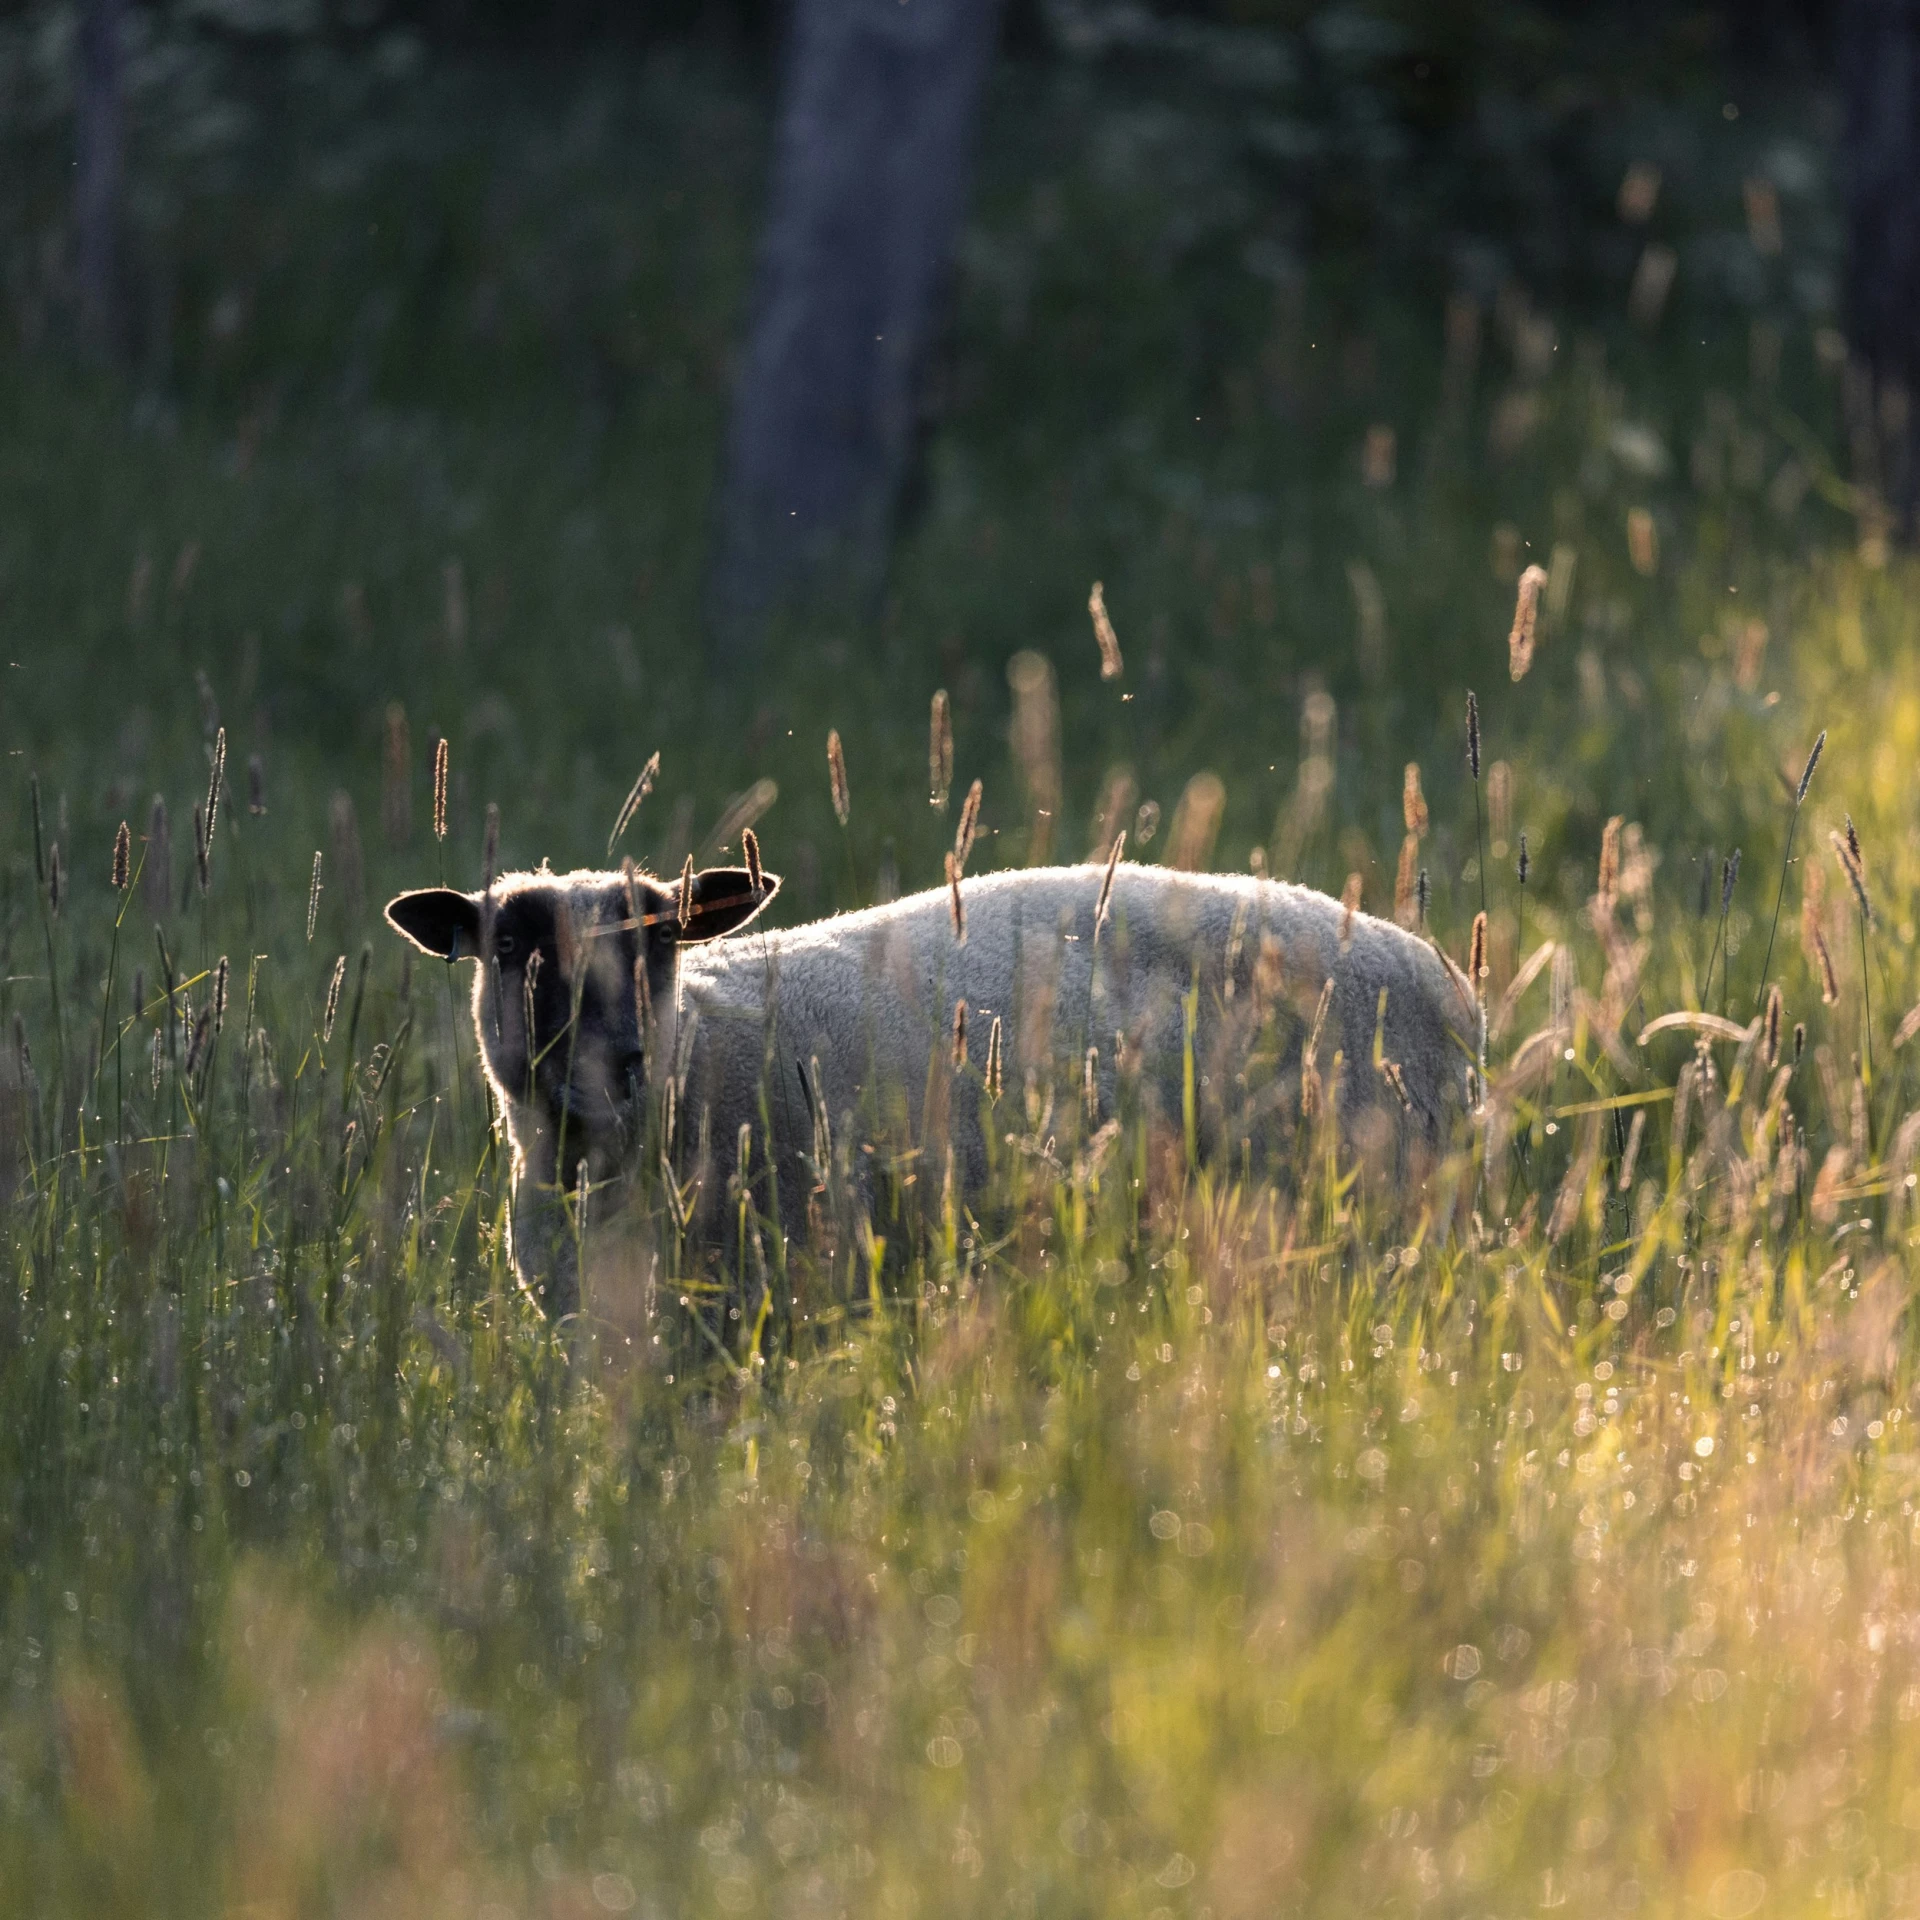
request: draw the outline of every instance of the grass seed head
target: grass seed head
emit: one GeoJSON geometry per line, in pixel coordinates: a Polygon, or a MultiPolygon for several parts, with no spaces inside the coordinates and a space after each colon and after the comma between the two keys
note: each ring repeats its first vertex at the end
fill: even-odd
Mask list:
{"type": "Polygon", "coordinates": [[[1806,762],[1798,783],[1795,796],[1796,809],[1804,802],[1827,739],[1827,732],[1824,728],[1818,736],[1806,762]]]}
{"type": "Polygon", "coordinates": [[[1475,914],[1472,926],[1469,953],[1468,974],[1477,994],[1483,994],[1488,972],[1487,957],[1488,919],[1485,909],[1475,914]]]}
{"type": "Polygon", "coordinates": [[[1123,674],[1123,661],[1116,633],[1106,608],[1102,582],[1096,580],[1092,586],[1088,603],[1101,660],[1101,677],[1104,682],[1117,679],[1123,674]]]}
{"type": "Polygon", "coordinates": [[[691,929],[693,917],[694,895],[694,868],[692,856],[689,852],[685,859],[679,881],[676,909],[677,922],[683,932],[691,929]]]}
{"type": "Polygon", "coordinates": [[[1413,899],[1418,860],[1418,839],[1411,831],[1404,836],[1397,864],[1394,891],[1394,917],[1396,924],[1407,926],[1412,924],[1413,899]]]}
{"type": "Polygon", "coordinates": [[[1528,883],[1531,867],[1527,832],[1524,828],[1519,832],[1518,841],[1517,875],[1519,884],[1523,889],[1528,883]]]}
{"type": "Polygon", "coordinates": [[[1111,898],[1117,867],[1125,845],[1126,835],[1124,828],[1116,834],[1108,856],[1094,914],[1094,939],[1097,943],[1110,912],[1111,898]]]}
{"type": "Polygon", "coordinates": [[[838,823],[844,828],[848,823],[850,815],[850,798],[843,745],[837,729],[830,729],[827,742],[827,752],[831,803],[838,823]]]}
{"type": "Polygon", "coordinates": [[[951,1065],[957,1070],[965,1066],[967,1059],[967,1014],[965,997],[961,996],[955,1000],[951,1026],[951,1065]]]}
{"type": "Polygon", "coordinates": [[[218,960],[213,974],[211,1008],[213,1023],[213,1034],[217,1037],[223,1029],[229,991],[230,965],[228,956],[223,954],[218,960]]]}
{"type": "Polygon", "coordinates": [[[1517,683],[1530,670],[1536,645],[1539,595],[1549,579],[1545,569],[1534,563],[1521,572],[1517,587],[1515,613],[1509,637],[1510,677],[1517,683]]]}
{"type": "Polygon", "coordinates": [[[989,1032],[984,1078],[985,1088],[989,1100],[997,1102],[1003,1093],[1003,1034],[1001,1017],[996,1014],[992,1019],[989,1032]]]}
{"type": "Polygon", "coordinates": [[[1423,794],[1420,769],[1417,762],[1408,762],[1405,768],[1403,779],[1403,816],[1405,831],[1416,838],[1424,838],[1429,828],[1429,811],[1423,794]]]}
{"type": "Polygon", "coordinates": [[[47,885],[49,910],[52,916],[57,919],[61,911],[64,898],[64,878],[59,844],[56,840],[49,848],[47,885]]]}
{"type": "Polygon", "coordinates": [[[313,855],[306,923],[306,937],[308,944],[312,942],[316,928],[322,884],[322,872],[323,854],[318,848],[313,855]]]}
{"type": "Polygon", "coordinates": [[[765,889],[765,877],[758,840],[751,827],[741,829],[742,854],[748,871],[751,890],[757,898],[765,889]]]}
{"type": "Polygon", "coordinates": [[[1099,1059],[1097,1046],[1088,1046],[1084,1057],[1082,1081],[1082,1098],[1086,1124],[1090,1130],[1099,1127],[1098,1071],[1099,1059]]]}
{"type": "Polygon", "coordinates": [[[1741,850],[1737,847],[1723,864],[1720,912],[1723,919],[1729,911],[1741,863],[1741,850]]]}
{"type": "Polygon", "coordinates": [[[1761,1051],[1764,1064],[1771,1071],[1779,1062],[1783,1003],[1781,989],[1775,983],[1769,989],[1766,1003],[1761,1051]]]}
{"type": "Polygon", "coordinates": [[[1622,1157],[1618,1182],[1618,1191],[1625,1194],[1631,1190],[1638,1158],[1646,1128],[1646,1108],[1643,1106],[1635,1111],[1622,1157]]]}
{"type": "Polygon", "coordinates": [[[1862,866],[1857,854],[1857,840],[1836,830],[1830,833],[1830,842],[1837,860],[1854,895],[1860,913],[1864,921],[1872,923],[1873,912],[1862,866]]]}
{"type": "MultiPolygon", "coordinates": [[[[608,841],[609,856],[651,791],[660,766],[660,754],[658,750],[649,757],[629,791],[618,813],[608,841]]],[[[497,810],[490,808],[490,818],[497,827],[497,810]]],[[[489,885],[491,881],[492,866],[489,862],[489,885]]]]}
{"type": "Polygon", "coordinates": [[[932,696],[930,716],[929,747],[929,777],[930,803],[935,810],[944,812],[948,804],[953,772],[953,743],[950,701],[946,691],[940,688],[932,696]]]}
{"type": "Polygon", "coordinates": [[[1804,1055],[1806,1039],[1806,1028],[1804,1022],[1796,1022],[1793,1029],[1793,1047],[1792,1056],[1794,1064],[1798,1065],[1804,1055]]]}
{"type": "Polygon", "coordinates": [[[1354,917],[1361,907],[1364,883],[1361,874],[1354,870],[1348,875],[1341,894],[1343,913],[1340,929],[1340,940],[1343,947],[1350,943],[1352,935],[1352,925],[1354,917]]]}
{"type": "Polygon", "coordinates": [[[216,733],[213,746],[208,792],[205,807],[204,839],[209,853],[217,821],[220,794],[224,784],[227,748],[225,728],[221,726],[216,733]]]}
{"type": "Polygon", "coordinates": [[[330,1041],[336,1018],[347,969],[347,957],[342,953],[337,959],[331,974],[324,1002],[321,1037],[323,1045],[330,1041]]]}
{"type": "Polygon", "coordinates": [[[1620,869],[1620,847],[1623,816],[1611,816],[1604,827],[1597,877],[1596,893],[1603,906],[1610,909],[1617,895],[1620,869]]]}
{"type": "Polygon", "coordinates": [[[435,840],[443,842],[447,836],[447,796],[449,761],[449,741],[442,735],[435,741],[433,762],[432,825],[435,840]]]}
{"type": "Polygon", "coordinates": [[[115,892],[124,892],[130,881],[131,849],[131,834],[129,825],[124,819],[119,825],[114,842],[111,870],[111,884],[115,892]]]}
{"type": "Polygon", "coordinates": [[[189,1079],[193,1078],[207,1056],[213,1029],[213,1009],[210,1005],[202,1009],[190,1030],[185,1065],[185,1070],[189,1079]]]}
{"type": "Polygon", "coordinates": [[[966,919],[961,887],[961,866],[954,854],[950,852],[945,856],[945,869],[949,892],[950,916],[955,945],[964,945],[966,938],[966,919]]]}
{"type": "Polygon", "coordinates": [[[1823,931],[1816,926],[1811,931],[1811,939],[1816,965],[1820,978],[1823,1003],[1829,1006],[1836,1004],[1839,997],[1839,988],[1832,958],[1823,931]]]}
{"type": "Polygon", "coordinates": [[[1470,689],[1466,697],[1466,717],[1468,760],[1471,776],[1477,783],[1481,774],[1481,741],[1479,709],[1476,694],[1470,689]]]}
{"type": "Polygon", "coordinates": [[[1417,925],[1424,930],[1427,923],[1431,891],[1429,870],[1423,866],[1418,871],[1416,886],[1417,925]]]}
{"type": "Polygon", "coordinates": [[[976,778],[971,784],[963,803],[957,827],[953,854],[956,870],[963,873],[975,841],[983,791],[982,781],[976,778]]]}

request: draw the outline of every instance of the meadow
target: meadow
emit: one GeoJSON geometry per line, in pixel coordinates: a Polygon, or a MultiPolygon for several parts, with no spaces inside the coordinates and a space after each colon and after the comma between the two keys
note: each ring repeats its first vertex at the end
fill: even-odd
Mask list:
{"type": "MultiPolygon", "coordinates": [[[[1325,101],[1266,102],[1244,148],[1197,140],[1209,101],[1013,62],[997,86],[925,493],[881,607],[780,631],[752,677],[711,679],[699,645],[705,518],[764,145],[764,100],[730,65],[678,48],[576,74],[445,65],[396,40],[364,59],[162,71],[140,121],[168,263],[124,370],[75,367],[19,274],[0,374],[0,606],[8,776],[0,796],[0,1909],[10,1913],[1142,1915],[1905,1912],[1920,1907],[1920,1530],[1914,1332],[1920,577],[1879,505],[1877,424],[1850,397],[1831,305],[1832,197],[1819,104],[1729,99],[1696,62],[1648,105],[1514,84],[1533,171],[1510,179],[1499,140],[1408,149],[1382,135],[1364,43],[1325,101]],[[662,774],[622,846],[663,874],[758,831],[788,922],[938,881],[954,818],[927,805],[927,709],[949,691],[957,786],[984,781],[982,867],[1088,855],[1124,820],[1133,857],[1272,871],[1417,919],[1463,965],[1485,902],[1488,1102],[1421,1185],[1402,1192],[1309,1121],[1285,1186],[1250,1182],[1138,1124],[1094,1152],[1065,1089],[1048,1151],[1022,1150],[1047,1090],[1008,1086],[1005,1172],[973,1212],[901,1209],[823,1249],[765,1245],[781,1286],[713,1296],[663,1197],[652,1330],[552,1329],[515,1290],[502,1235],[507,1190],[454,974],[408,960],[377,915],[402,885],[480,881],[491,806],[504,862],[597,862],[634,773],[659,748],[662,774]],[[1247,154],[1286,154],[1305,214],[1276,215],[1247,154]],[[1104,683],[1086,600],[1100,578],[1127,666],[1104,683]],[[1525,567],[1544,569],[1526,673],[1509,645],[1525,567]],[[846,739],[851,810],[830,805],[827,729],[846,739]]],[[[59,172],[19,117],[6,218],[28,232],[59,172]]],[[[15,33],[0,83],[40,57],[15,33]]]]}

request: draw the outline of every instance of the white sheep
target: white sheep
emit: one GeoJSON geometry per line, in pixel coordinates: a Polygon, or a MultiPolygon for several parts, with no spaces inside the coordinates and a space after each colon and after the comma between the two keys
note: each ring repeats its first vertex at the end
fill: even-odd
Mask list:
{"type": "Polygon", "coordinates": [[[1436,1144],[1472,1097],[1482,1022],[1470,985],[1433,944],[1309,889],[1248,877],[1197,874],[1123,862],[1110,875],[1100,865],[1008,871],[962,882],[959,913],[947,888],[793,929],[719,941],[764,908],[779,882],[738,869],[708,870],[676,890],[643,875],[588,871],[508,874],[482,895],[435,889],[401,895],[386,909],[391,924],[429,954],[478,960],[472,1003],[482,1054],[513,1144],[513,1258],[524,1285],[556,1315],[579,1307],[577,1195],[584,1180],[596,1220],[616,1205],[649,1125],[670,1128],[677,1201],[715,1247],[729,1242],[728,1182],[745,1143],[753,1205],[798,1235],[837,1150],[840,1168],[909,1167],[972,1193],[988,1178],[989,1134],[1072,1139],[1136,1099],[1150,1121],[1193,1134],[1201,1153],[1280,1146],[1340,1052],[1339,1114],[1349,1133],[1436,1144]]]}

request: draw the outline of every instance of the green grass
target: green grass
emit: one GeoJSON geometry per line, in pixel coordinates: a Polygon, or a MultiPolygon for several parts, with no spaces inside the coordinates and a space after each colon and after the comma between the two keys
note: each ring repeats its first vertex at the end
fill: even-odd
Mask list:
{"type": "Polygon", "coordinates": [[[1318,197],[1297,284],[1245,271],[1246,225],[1175,243],[1167,222],[1244,176],[1159,180],[1151,96],[1016,68],[1000,81],[931,491],[875,624],[786,633],[752,686],[707,684],[696,644],[704,516],[760,166],[760,109],[731,73],[680,53],[576,82],[432,71],[404,113],[332,122],[292,87],[295,166],[183,182],[170,365],[109,382],[24,354],[0,363],[0,616],[8,678],[0,1089],[0,1909],[10,1912],[1139,1914],[1902,1913],[1920,1896],[1920,1694],[1910,1052],[1893,1035],[1920,992],[1916,564],[1876,550],[1820,353],[1824,199],[1787,196],[1788,257],[1722,283],[1745,171],[1809,129],[1752,102],[1730,147],[1710,74],[1648,114],[1710,157],[1670,161],[1664,228],[1686,261],[1664,329],[1643,337],[1622,316],[1635,249],[1607,224],[1624,132],[1565,108],[1556,191],[1586,239],[1550,298],[1558,349],[1532,359],[1511,294],[1446,386],[1437,209],[1470,236],[1485,157],[1454,151],[1318,197]],[[753,778],[781,788],[760,829],[790,919],[870,897],[889,843],[907,885],[933,884],[950,825],[923,804],[926,699],[953,691],[959,783],[987,781],[985,866],[1020,862],[1032,827],[1006,737],[1006,660],[1040,649],[1058,673],[1068,854],[1116,764],[1168,813],[1197,772],[1225,780],[1224,867],[1258,843],[1288,876],[1390,902],[1405,761],[1423,763],[1435,935],[1460,958],[1485,885],[1494,1003],[1543,940],[1563,944],[1494,1035],[1490,1116],[1410,1193],[1307,1128],[1288,1194],[1244,1184],[1130,1123],[1097,1168],[1009,1162],[971,1218],[882,1213],[877,1281],[862,1238],[790,1253],[790,1301],[766,1328],[678,1304],[702,1273],[669,1231],[653,1328],[552,1333],[513,1290],[502,1239],[505,1181],[452,983],[377,927],[387,890],[476,869],[488,800],[513,860],[593,858],[640,761],[666,751],[634,844],[669,871],[753,778]],[[1754,1016],[1795,778],[1824,726],[1771,964],[1806,1050],[1781,1083],[1735,1042],[1638,1033],[1676,1008],[1754,1016]],[[1497,528],[1574,568],[1524,683],[1505,674],[1513,567],[1497,528]],[[107,886],[112,830],[160,791],[173,820],[167,900],[107,886]],[[1471,685],[1512,792],[1480,875],[1460,716],[1471,685]],[[220,722],[232,755],[205,896],[191,883],[191,818],[220,722]],[[1877,914],[1865,943],[1827,833],[1857,821],[1877,914]],[[1129,672],[1102,688],[1084,606],[1102,576],[1129,672]],[[1612,917],[1590,910],[1606,820],[1636,825],[1612,917]],[[427,733],[452,740],[453,835],[427,833],[427,733]],[[843,849],[823,766],[827,727],[847,736],[854,809],[843,849]],[[1723,938],[1699,888],[1734,846],[1744,863],[1723,938]],[[1397,429],[1393,484],[1365,486],[1358,448],[1370,424],[1397,429]],[[1779,380],[1749,378],[1752,321],[1779,327],[1779,380]],[[1358,645],[1358,565],[1379,589],[1386,629],[1358,645]],[[1658,565],[1634,569],[1626,514],[1655,513],[1658,565]],[[395,703],[409,722],[397,783],[383,761],[395,703]],[[226,1018],[193,1049],[225,955],[226,1018]],[[259,752],[269,810],[248,813],[244,761],[259,752]],[[1314,747],[1302,711],[1324,688],[1336,715],[1314,747]]]}

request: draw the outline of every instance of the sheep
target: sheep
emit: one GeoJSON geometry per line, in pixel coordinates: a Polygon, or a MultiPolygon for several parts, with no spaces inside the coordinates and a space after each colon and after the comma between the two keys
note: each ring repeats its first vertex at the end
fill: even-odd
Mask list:
{"type": "Polygon", "coordinates": [[[634,872],[511,873],[479,895],[435,888],[399,895],[386,909],[392,927],[430,955],[477,961],[471,1004],[483,1060],[512,1144],[512,1253],[521,1284],[555,1317],[579,1309],[581,1226],[571,1196],[600,1193],[631,1176],[652,1114],[676,1147],[675,1200],[713,1244],[728,1236],[727,1175],[747,1179],[757,1207],[801,1235],[838,1140],[841,1167],[931,1159],[929,1190],[951,1179],[966,1194],[985,1184],[990,1156],[984,1114],[1005,1085],[1037,1151],[1056,1103],[1061,1136],[1113,1116],[1127,1088],[1170,1128],[1191,1125],[1202,1152],[1281,1145],[1340,1052],[1339,1116],[1350,1136],[1437,1145],[1474,1094],[1483,1027],[1476,994],[1435,945],[1309,889],[1248,876],[1207,875],[1125,863],[1006,871],[785,931],[723,940],[763,911],[780,883],[755,869],[709,869],[673,887],[634,872]]]}

